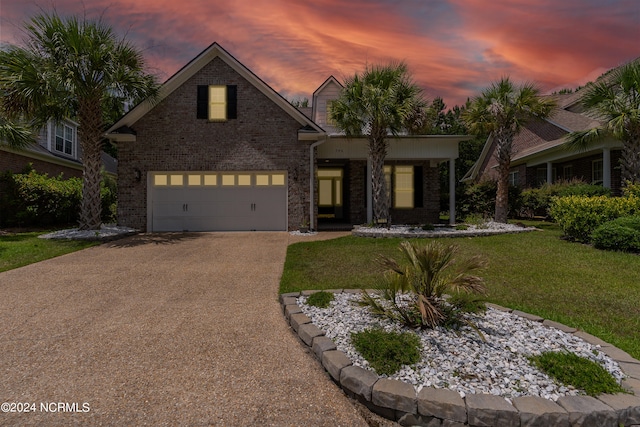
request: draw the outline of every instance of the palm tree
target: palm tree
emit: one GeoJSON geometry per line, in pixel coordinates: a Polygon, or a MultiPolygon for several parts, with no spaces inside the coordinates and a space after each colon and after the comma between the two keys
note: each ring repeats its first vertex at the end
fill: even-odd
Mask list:
{"type": "Polygon", "coordinates": [[[144,73],[144,61],[141,53],[124,39],[119,39],[110,28],[100,20],[79,19],[75,17],[63,18],[54,13],[37,15],[26,26],[25,47],[11,46],[0,52],[0,89],[3,93],[2,108],[12,116],[24,116],[41,126],[51,119],[59,121],[65,118],[75,118],[79,124],[79,140],[82,151],[83,171],[83,195],[80,218],[80,229],[97,229],[101,226],[100,214],[101,150],[105,125],[104,119],[115,100],[139,100],[157,95],[159,87],[155,77],[144,73]]]}
{"type": "Polygon", "coordinates": [[[539,96],[539,89],[529,83],[518,85],[514,84],[509,78],[503,78],[499,81],[493,83],[483,91],[481,95],[474,98],[462,116],[471,133],[478,134],[490,134],[496,146],[495,155],[498,165],[497,169],[498,173],[495,213],[495,222],[507,223],[509,174],[511,159],[513,154],[512,145],[513,140],[525,123],[535,117],[543,119],[549,116],[555,107],[555,102],[549,98],[543,98],[539,96]]]}
{"type": "Polygon", "coordinates": [[[620,162],[623,185],[630,183],[640,183],[640,58],[612,71],[607,75],[595,82],[587,85],[581,98],[581,102],[589,115],[602,122],[602,126],[582,131],[572,132],[567,139],[567,148],[583,150],[593,142],[612,136],[622,141],[623,145],[620,162]]]}
{"type": "Polygon", "coordinates": [[[17,123],[1,115],[0,116],[0,145],[4,145],[16,149],[21,149],[25,147],[29,144],[35,142],[33,131],[28,126],[17,123]]]}
{"type": "Polygon", "coordinates": [[[387,136],[398,134],[409,127],[409,119],[424,103],[421,96],[421,89],[411,80],[406,64],[399,63],[382,66],[367,66],[363,73],[346,79],[344,87],[339,98],[330,105],[331,117],[337,128],[341,129],[348,136],[366,136],[368,140],[369,158],[372,167],[373,217],[375,223],[385,222],[389,225],[389,201],[384,172],[384,161],[388,148],[387,136]]]}

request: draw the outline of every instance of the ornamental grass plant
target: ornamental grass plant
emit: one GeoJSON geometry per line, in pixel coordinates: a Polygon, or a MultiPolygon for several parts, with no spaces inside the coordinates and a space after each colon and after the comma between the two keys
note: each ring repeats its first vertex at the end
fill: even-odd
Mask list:
{"type": "Polygon", "coordinates": [[[447,303],[444,298],[445,294],[462,292],[484,294],[486,290],[483,279],[473,273],[486,267],[486,261],[481,256],[475,256],[465,259],[456,256],[458,250],[455,245],[445,245],[433,240],[425,245],[403,240],[399,247],[402,257],[402,262],[387,256],[381,256],[378,261],[386,270],[383,284],[379,295],[364,291],[359,304],[368,307],[373,314],[387,317],[391,320],[412,328],[433,328],[440,325],[456,323],[450,318],[459,318],[462,311],[447,303]]]}

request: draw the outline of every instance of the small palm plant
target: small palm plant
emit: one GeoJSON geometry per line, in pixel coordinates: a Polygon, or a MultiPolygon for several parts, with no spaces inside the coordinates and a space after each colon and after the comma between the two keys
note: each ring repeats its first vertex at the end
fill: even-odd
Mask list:
{"type": "Polygon", "coordinates": [[[447,317],[453,314],[442,296],[451,293],[465,293],[486,294],[484,279],[471,273],[486,267],[486,262],[481,256],[474,256],[465,260],[458,260],[456,256],[458,247],[454,245],[446,246],[435,241],[425,245],[418,245],[404,240],[399,248],[406,262],[402,263],[388,257],[380,257],[380,263],[389,270],[385,274],[386,283],[379,297],[364,291],[359,304],[368,307],[373,314],[384,316],[412,328],[432,328],[452,321],[447,317]]]}

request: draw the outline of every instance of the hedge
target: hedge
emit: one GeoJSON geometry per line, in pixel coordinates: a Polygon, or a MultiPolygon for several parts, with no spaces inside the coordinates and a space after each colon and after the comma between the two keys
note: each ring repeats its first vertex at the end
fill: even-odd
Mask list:
{"type": "Polygon", "coordinates": [[[640,197],[633,194],[624,197],[612,197],[602,196],[586,197],[576,196],[558,197],[553,199],[550,208],[550,214],[562,229],[565,235],[572,239],[585,242],[590,242],[592,234],[596,228],[605,223],[620,217],[640,214],[640,197]]]}
{"type": "MultiPolygon", "coordinates": [[[[68,225],[78,222],[82,197],[82,179],[73,177],[65,179],[62,175],[53,178],[32,170],[28,173],[18,174],[6,172],[0,176],[0,204],[2,208],[0,212],[0,226],[34,226],[68,225]]],[[[115,218],[116,188],[114,179],[104,177],[101,187],[102,211],[102,221],[111,223],[115,218]]]]}
{"type": "Polygon", "coordinates": [[[554,197],[563,197],[575,195],[578,196],[610,196],[611,190],[598,185],[587,184],[581,181],[574,180],[572,181],[562,181],[551,184],[547,183],[538,188],[526,189],[522,191],[521,200],[520,216],[525,217],[532,218],[536,216],[541,217],[548,217],[551,203],[554,197]]]}

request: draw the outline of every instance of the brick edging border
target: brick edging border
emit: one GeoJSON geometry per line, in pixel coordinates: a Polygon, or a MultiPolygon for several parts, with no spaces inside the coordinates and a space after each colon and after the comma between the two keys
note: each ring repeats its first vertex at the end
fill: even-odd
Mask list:
{"type": "MultiPolygon", "coordinates": [[[[616,361],[628,378],[623,381],[623,387],[634,394],[603,394],[596,398],[588,396],[561,396],[557,402],[534,396],[514,397],[512,405],[502,397],[488,394],[470,394],[463,398],[455,391],[430,387],[425,387],[417,394],[413,385],[397,380],[378,377],[375,373],[353,365],[349,358],[341,351],[337,351],[335,343],[305,315],[297,304],[297,297],[309,295],[318,291],[303,291],[281,294],[279,298],[285,318],[299,338],[309,347],[333,380],[340,386],[347,395],[359,401],[372,411],[403,426],[513,426],[517,427],[552,426],[598,427],[611,426],[640,427],[640,362],[621,350],[588,333],[537,316],[491,304],[486,304],[492,308],[508,312],[575,335],[591,344],[601,346],[600,350],[616,361]]],[[[334,293],[358,293],[362,290],[345,290],[328,290],[334,293]]]]}

